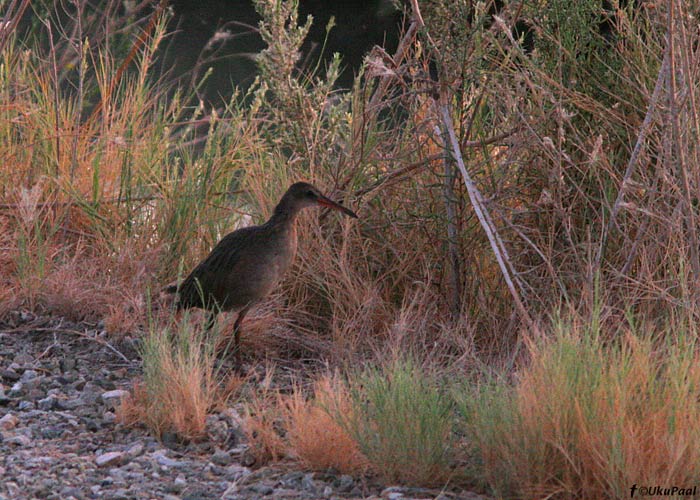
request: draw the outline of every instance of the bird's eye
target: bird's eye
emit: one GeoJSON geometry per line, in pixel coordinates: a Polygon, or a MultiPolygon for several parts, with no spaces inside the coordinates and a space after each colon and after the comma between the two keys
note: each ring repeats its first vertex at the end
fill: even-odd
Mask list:
{"type": "Polygon", "coordinates": [[[310,190],[309,189],[306,193],[307,197],[312,198],[316,198],[316,193],[314,191],[310,190]]]}

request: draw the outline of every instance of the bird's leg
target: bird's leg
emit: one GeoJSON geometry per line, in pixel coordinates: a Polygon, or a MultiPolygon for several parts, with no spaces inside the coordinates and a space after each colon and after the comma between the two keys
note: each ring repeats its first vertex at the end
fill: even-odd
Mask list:
{"type": "Polygon", "coordinates": [[[250,308],[250,306],[247,306],[242,309],[239,312],[233,328],[234,342],[234,352],[237,359],[240,360],[240,326],[246,314],[250,308]]]}

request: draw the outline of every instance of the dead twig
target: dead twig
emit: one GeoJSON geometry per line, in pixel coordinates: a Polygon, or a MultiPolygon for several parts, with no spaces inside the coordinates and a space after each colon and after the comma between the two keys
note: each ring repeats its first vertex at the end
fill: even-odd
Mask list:
{"type": "MultiPolygon", "coordinates": [[[[461,257],[459,249],[457,222],[456,196],[454,190],[454,183],[456,175],[452,159],[446,155],[443,160],[444,164],[443,196],[446,214],[447,236],[447,249],[449,266],[448,271],[449,288],[448,293],[448,301],[453,321],[458,319],[461,309],[461,292],[460,267],[461,257]]],[[[444,137],[445,132],[440,130],[439,126],[435,124],[435,131],[438,136],[444,137]]]]}
{"type": "Polygon", "coordinates": [[[354,192],[356,198],[367,194],[379,189],[387,186],[391,181],[404,176],[419,169],[427,166],[434,161],[444,157],[444,153],[440,153],[431,155],[421,160],[409,164],[395,170],[383,176],[372,184],[354,192]]]}
{"type": "Polygon", "coordinates": [[[25,11],[32,1],[28,0],[23,0],[18,6],[16,0],[13,0],[5,12],[3,19],[3,24],[0,28],[0,52],[2,52],[13,31],[15,30],[24,14],[25,11]]]}
{"type": "MultiPolygon", "coordinates": [[[[419,26],[419,20],[413,19],[400,42],[394,56],[390,58],[393,66],[398,68],[408,48],[412,45],[419,26]]],[[[372,111],[378,114],[379,110],[378,105],[383,98],[391,82],[395,77],[394,73],[390,73],[382,76],[376,90],[371,98],[367,109],[372,111]]]]}

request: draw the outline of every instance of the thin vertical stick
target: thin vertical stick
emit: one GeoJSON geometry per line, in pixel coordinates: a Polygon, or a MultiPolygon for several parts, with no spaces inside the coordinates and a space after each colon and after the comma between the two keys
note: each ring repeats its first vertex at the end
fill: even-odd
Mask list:
{"type": "Polygon", "coordinates": [[[5,12],[3,18],[4,25],[0,32],[0,52],[2,52],[13,31],[15,30],[24,14],[25,11],[30,4],[30,0],[23,0],[17,8],[17,0],[13,0],[5,12]]]}
{"type": "MultiPolygon", "coordinates": [[[[692,87],[693,83],[698,81],[697,72],[700,65],[700,51],[696,51],[698,56],[695,61],[691,61],[691,56],[693,53],[693,40],[689,39],[685,23],[679,23],[680,32],[680,36],[682,44],[681,49],[681,61],[685,77],[685,81],[688,86],[688,96],[690,104],[690,114],[692,119],[694,136],[692,140],[695,142],[696,148],[700,145],[700,110],[696,99],[696,95],[692,87]]],[[[700,169],[695,169],[695,190],[700,189],[700,169]]],[[[680,2],[679,7],[681,18],[685,19],[687,14],[684,10],[684,3],[680,2]]],[[[695,42],[697,44],[697,37],[695,42]]]]}
{"type": "Polygon", "coordinates": [[[56,179],[60,176],[61,143],[60,138],[60,128],[59,95],[60,90],[57,69],[56,55],[51,24],[49,20],[45,20],[43,24],[47,27],[50,47],[50,52],[52,60],[52,74],[54,86],[53,90],[53,94],[55,121],[54,127],[55,133],[56,150],[55,169],[56,179]]]}
{"type": "MultiPolygon", "coordinates": [[[[457,220],[455,205],[455,195],[453,187],[455,176],[455,170],[450,157],[444,156],[444,166],[443,195],[445,206],[447,222],[447,235],[448,275],[449,286],[448,299],[450,309],[453,321],[457,319],[461,310],[461,295],[460,264],[461,258],[459,250],[456,220],[457,220]]],[[[446,136],[447,132],[441,131],[439,126],[435,125],[435,131],[441,138],[446,136]]],[[[442,142],[446,145],[447,141],[443,139],[442,142]]]]}

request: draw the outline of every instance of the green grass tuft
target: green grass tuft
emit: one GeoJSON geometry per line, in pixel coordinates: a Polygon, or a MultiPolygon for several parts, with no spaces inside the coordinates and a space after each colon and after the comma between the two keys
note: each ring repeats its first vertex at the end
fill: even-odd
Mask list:
{"type": "Polygon", "coordinates": [[[410,358],[399,358],[380,368],[371,368],[351,376],[349,383],[353,404],[352,411],[347,415],[339,417],[356,441],[376,472],[388,481],[397,481],[408,484],[431,486],[444,485],[450,476],[450,461],[452,457],[452,421],[450,400],[439,388],[436,378],[425,372],[410,358]]]}

